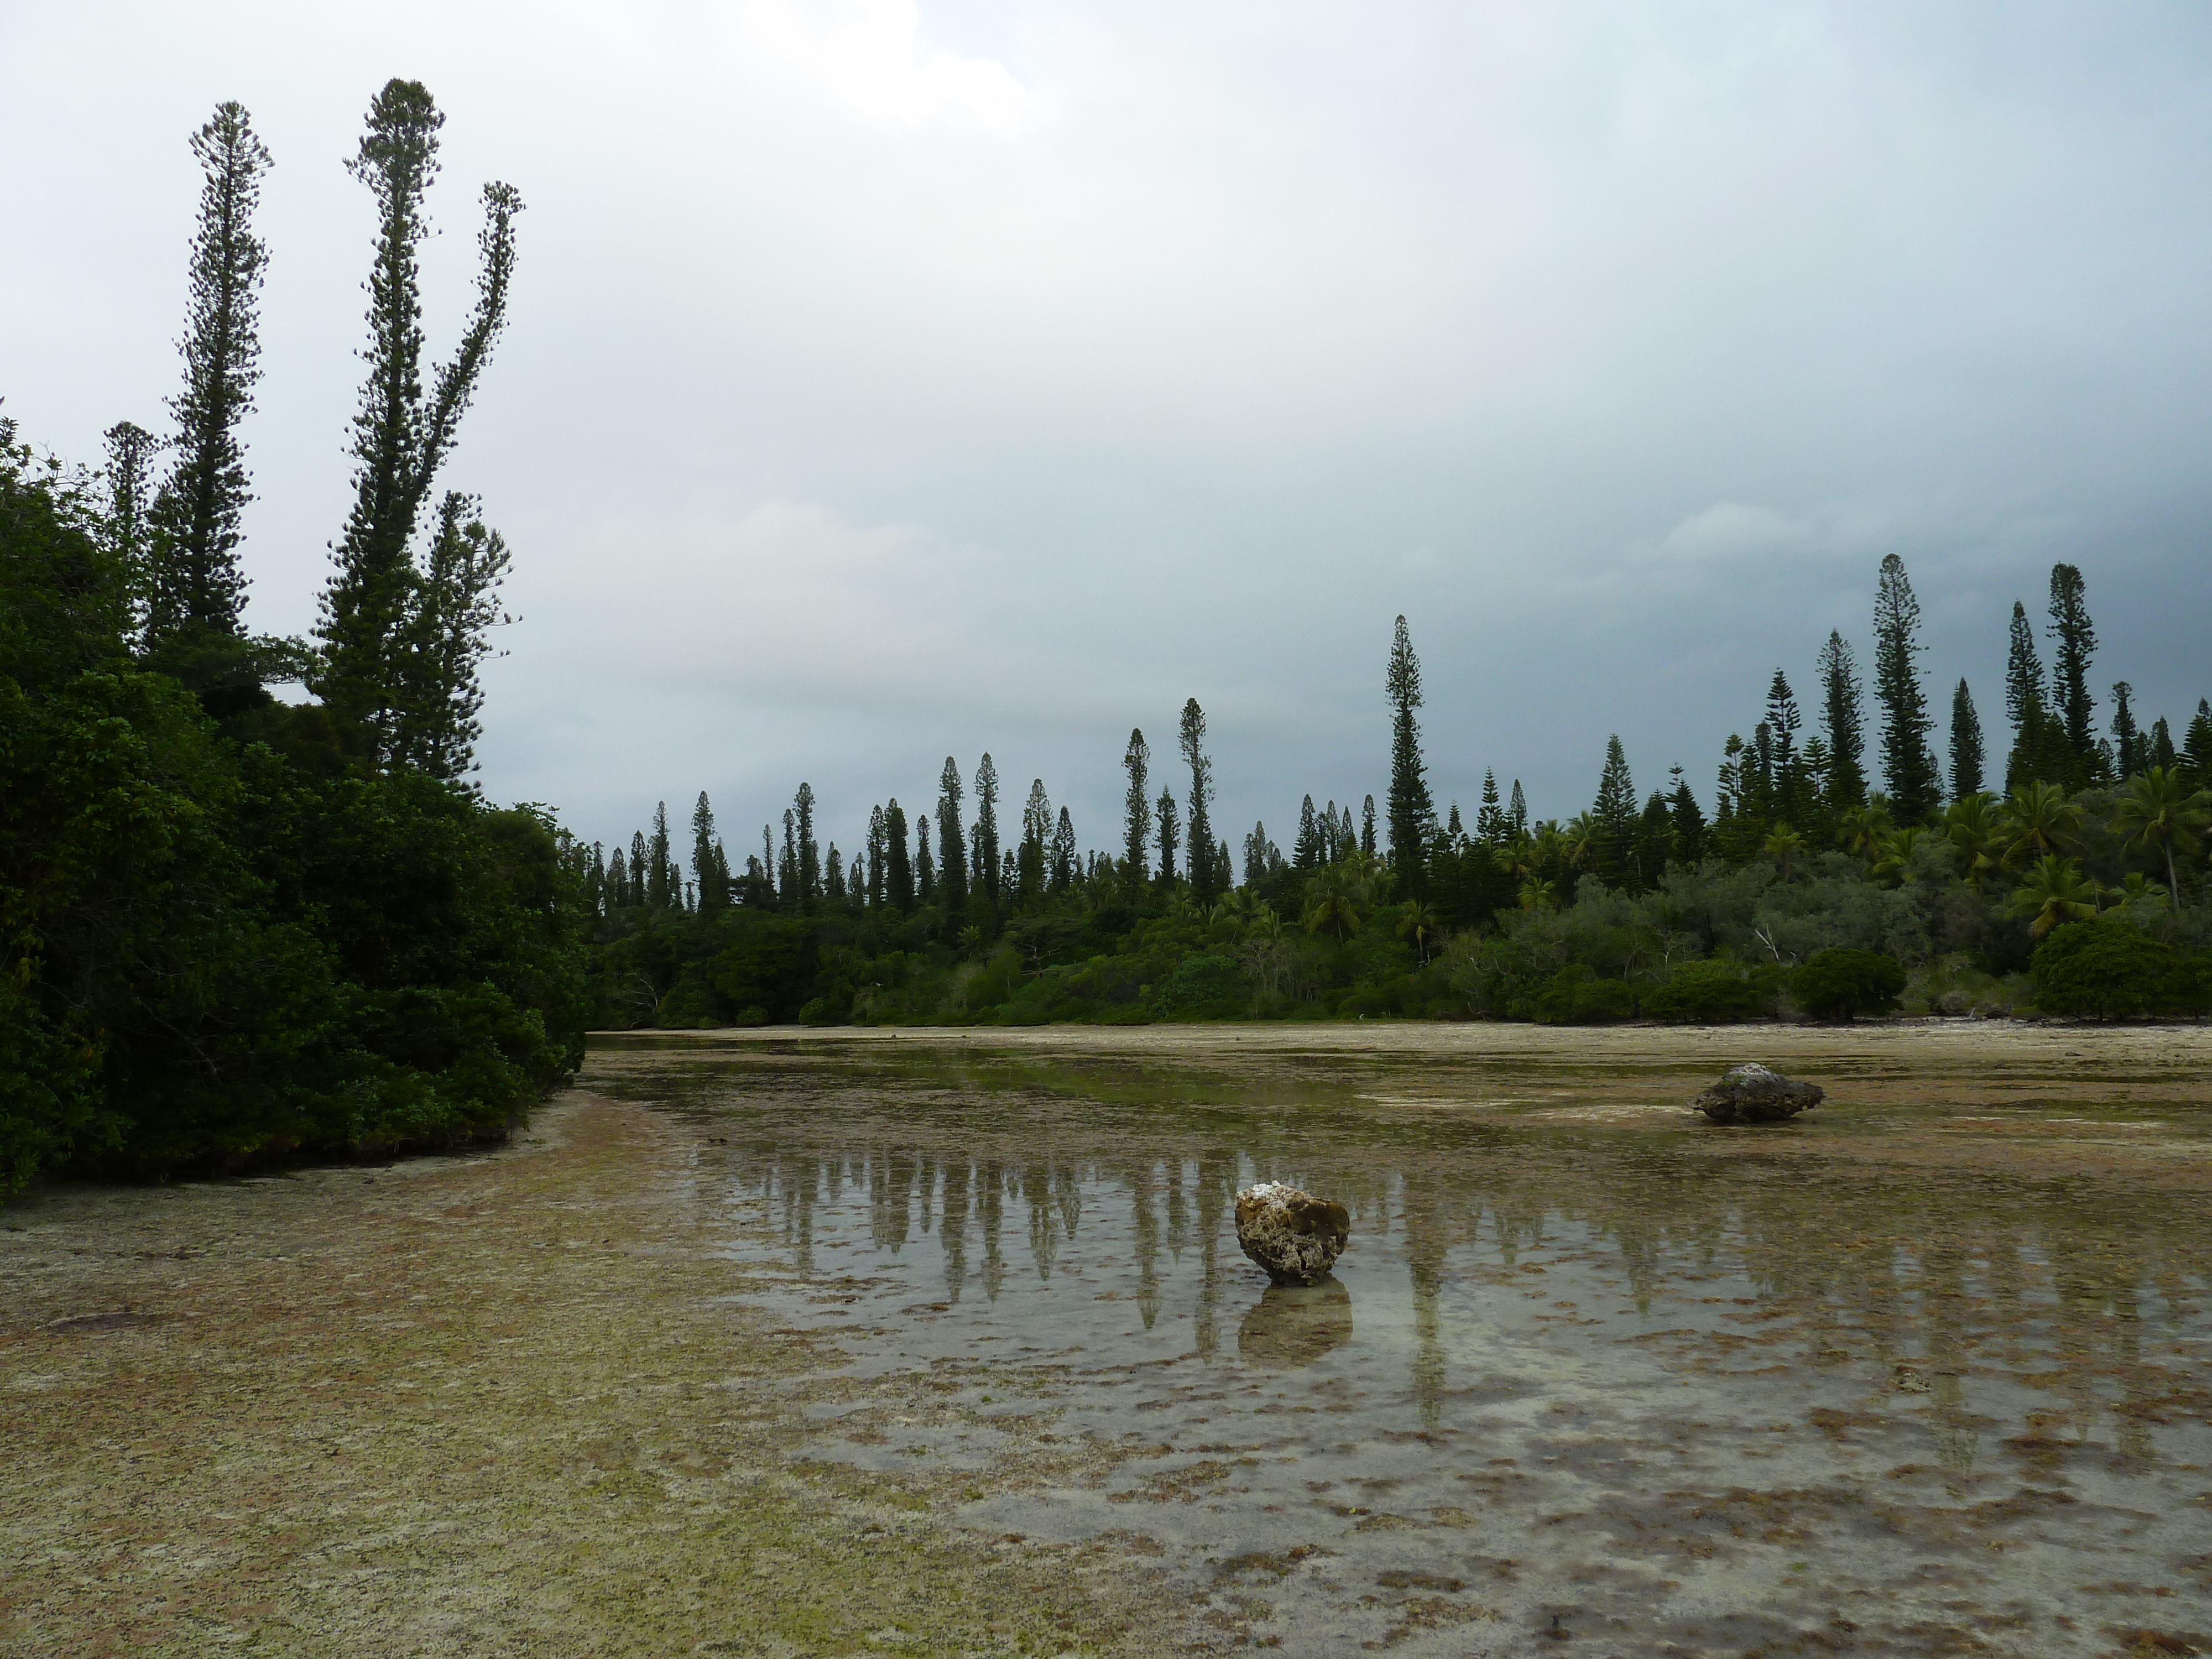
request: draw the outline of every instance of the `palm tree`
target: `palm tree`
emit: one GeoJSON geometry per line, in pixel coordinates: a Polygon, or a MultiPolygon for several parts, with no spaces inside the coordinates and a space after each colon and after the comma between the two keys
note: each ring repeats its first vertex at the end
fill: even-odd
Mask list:
{"type": "Polygon", "coordinates": [[[2148,908],[2166,903],[2171,890],[2138,872],[2132,872],[2124,876],[2121,887],[2118,890],[2121,906],[2133,909],[2148,908]]]}
{"type": "Polygon", "coordinates": [[[1522,882],[1518,890],[1519,908],[1531,911],[1541,908],[1554,908],[1558,903],[1555,883],[1531,877],[1522,882]]]}
{"type": "Polygon", "coordinates": [[[1401,939],[1410,937],[1415,940],[1422,965],[1427,965],[1426,940],[1438,931],[1439,921],[1433,908],[1425,902],[1417,900],[1408,905],[1405,915],[1400,919],[1395,930],[1401,939]]]}
{"type": "Polygon", "coordinates": [[[1777,860],[1781,880],[1786,884],[1792,879],[1792,860],[1806,852],[1807,843],[1802,836],[1786,823],[1776,825],[1765,839],[1760,850],[1777,860]]]}
{"type": "Polygon", "coordinates": [[[1953,803],[1945,814],[1945,834],[1963,857],[1968,884],[1978,892],[1984,875],[1998,867],[2003,836],[2003,822],[1997,797],[1984,790],[1961,798],[1953,803]]]}
{"type": "Polygon", "coordinates": [[[1886,801],[1878,797],[1865,805],[1850,808],[1841,814],[1838,825],[1844,848],[1871,862],[1880,855],[1882,844],[1893,828],[1886,801]]]}
{"type": "Polygon", "coordinates": [[[2086,880],[2075,860],[2047,853],[2021,880],[2012,896],[2009,908],[2014,915],[2031,917],[2029,930],[2031,938],[2039,941],[2062,921],[2091,919],[2096,915],[2096,887],[2086,880]]]}
{"type": "Polygon", "coordinates": [[[1340,944],[1360,927],[1360,890],[1357,877],[1342,864],[1322,866],[1306,884],[1302,923],[1310,933],[1333,933],[1340,944]]]}
{"type": "Polygon", "coordinates": [[[1893,878],[1901,882],[1911,878],[1913,855],[1928,832],[1921,826],[1910,825],[1888,834],[1881,842],[1869,874],[1878,878],[1893,878]]]}
{"type": "Polygon", "coordinates": [[[1566,864],[1571,867],[1579,867],[1587,863],[1602,838],[1603,831],[1591,811],[1583,811],[1560,828],[1559,837],[1566,864]]]}
{"type": "Polygon", "coordinates": [[[2063,844],[2072,841],[2083,811],[2058,784],[2032,781],[2014,792],[2004,805],[2005,863],[2016,864],[2031,857],[2047,858],[2057,853],[2063,844]]]}
{"type": "Polygon", "coordinates": [[[2178,909],[2179,884],[2174,857],[2177,844],[2184,852],[2195,851],[2198,842],[2195,831],[2203,827],[2212,812],[2212,791],[2190,789],[2188,783],[2172,769],[2153,765],[2125,783],[2110,820],[2112,830],[2122,834],[2126,845],[2154,845],[2162,852],[2166,868],[2168,896],[2178,909]]]}

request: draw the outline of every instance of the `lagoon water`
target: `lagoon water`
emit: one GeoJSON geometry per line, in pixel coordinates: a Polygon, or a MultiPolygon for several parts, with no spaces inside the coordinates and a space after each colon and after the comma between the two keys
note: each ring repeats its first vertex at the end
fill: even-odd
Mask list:
{"type": "Polygon", "coordinates": [[[1681,1101],[1745,1049],[1743,1038],[1453,1040],[1385,1047],[1230,1032],[1170,1042],[815,1039],[617,1041],[594,1050],[585,1085],[678,1114],[696,1137],[693,1200],[752,1279],[743,1298],[834,1346],[793,1388],[819,1431],[799,1457],[898,1472],[949,1522],[986,1538],[1105,1543],[1190,1599],[1192,1639],[1308,1655],[1531,1653],[1563,1639],[1595,1654],[2212,1652],[2212,1108],[2199,1068],[2077,1039],[1929,1066],[1839,1041],[1780,1063],[1829,1087],[1831,1102],[1791,1126],[1725,1131],[1686,1115],[1681,1101]],[[1289,1180],[1348,1205],[1353,1234],[1332,1284],[1273,1290],[1234,1241],[1233,1194],[1261,1179],[1289,1180]]]}

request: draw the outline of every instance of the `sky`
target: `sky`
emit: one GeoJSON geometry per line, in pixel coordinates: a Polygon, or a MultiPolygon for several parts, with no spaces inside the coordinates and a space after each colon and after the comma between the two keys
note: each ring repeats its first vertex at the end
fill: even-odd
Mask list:
{"type": "Polygon", "coordinates": [[[307,630],[346,505],[373,209],[343,165],[386,78],[421,79],[447,114],[424,287],[433,355],[449,353],[471,297],[480,185],[507,179],[527,201],[510,324],[440,485],[475,492],[516,555],[478,757],[489,796],[550,803],[585,840],[626,841],[662,799],[679,824],[704,788],[735,851],[810,781],[828,840],[855,845],[873,801],[927,802],[945,758],[994,754],[1012,817],[1035,776],[1093,847],[1115,843],[1128,731],[1149,734],[1158,787],[1186,697],[1206,708],[1224,837],[1261,820],[1287,848],[1302,793],[1351,802],[1386,785],[1385,657],[1401,612],[1423,663],[1425,747],[1439,808],[1521,777],[1535,817],[1583,809],[1614,732],[1645,793],[1678,763],[1708,803],[1724,738],[1753,727],[1775,667],[1812,702],[1815,653],[1835,628],[1868,659],[1876,565],[1899,553],[1923,606],[1931,704],[1966,677],[2000,756],[2006,626],[2015,598],[2040,618],[2053,562],[2081,565],[2102,643],[2094,670],[2179,725],[2212,689],[2212,10],[2190,4],[1400,3],[831,0],[0,4],[0,399],[27,439],[89,463],[115,420],[158,428],[173,391],[198,175],[185,142],[220,100],[242,100],[276,158],[258,225],[270,245],[246,553],[256,630],[307,630]]]}

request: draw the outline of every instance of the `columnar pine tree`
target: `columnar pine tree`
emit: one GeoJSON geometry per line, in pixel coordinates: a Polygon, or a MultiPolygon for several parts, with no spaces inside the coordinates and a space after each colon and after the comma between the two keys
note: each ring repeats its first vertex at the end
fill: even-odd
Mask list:
{"type": "Polygon", "coordinates": [[[1983,733],[1967,683],[1963,678],[1957,683],[1953,699],[1950,733],[1950,779],[1953,799],[1961,800],[1982,792],[1984,786],[1984,747],[1983,733]]]}
{"type": "Polygon", "coordinates": [[[1000,784],[994,763],[988,751],[981,757],[974,779],[979,812],[972,830],[974,889],[980,896],[995,904],[1000,898],[1000,842],[996,813],[1000,784]]]}
{"type": "MultiPolygon", "coordinates": [[[[246,585],[238,556],[245,507],[251,499],[240,428],[258,378],[258,297],[269,256],[250,223],[271,160],[240,104],[222,103],[191,142],[204,179],[190,266],[184,389],[168,405],[177,425],[173,469],[158,499],[147,592],[146,642],[155,652],[185,636],[238,635],[246,585]]],[[[186,664],[186,677],[204,685],[216,664],[186,664]]]]}
{"type": "Polygon", "coordinates": [[[666,908],[678,898],[672,882],[669,826],[665,805],[665,800],[656,805],[651,838],[646,848],[647,857],[646,903],[655,910],[666,908]]]}
{"type": "Polygon", "coordinates": [[[131,611],[125,630],[145,643],[153,551],[152,512],[156,495],[152,473],[154,459],[164,446],[162,441],[129,421],[115,424],[103,434],[107,459],[108,509],[105,528],[107,550],[121,571],[131,611]]]}
{"type": "Polygon", "coordinates": [[[777,885],[779,902],[785,908],[797,909],[802,908],[805,898],[801,885],[795,811],[787,806],[782,814],[783,843],[777,864],[777,885]]]}
{"type": "Polygon", "coordinates": [[[1527,833],[1528,819],[1525,797],[1521,781],[1516,777],[1510,788],[1507,814],[1508,826],[1510,833],[1516,836],[1527,833]]]}
{"type": "Polygon", "coordinates": [[[2154,723],[2148,746],[2148,764],[2170,771],[2175,769],[2178,756],[2166,720],[2161,715],[2154,723]]]}
{"type": "Polygon", "coordinates": [[[908,820],[896,798],[890,799],[884,809],[884,901],[902,915],[911,913],[916,902],[915,870],[907,848],[908,820]]]}
{"type": "MultiPolygon", "coordinates": [[[[1376,809],[1374,797],[1370,794],[1364,797],[1359,839],[1362,852],[1371,858],[1376,854],[1378,848],[1376,831],[1376,809]]],[[[1425,848],[1421,854],[1425,869],[1425,848]]],[[[1433,830],[1433,817],[1431,813],[1430,826],[1433,830]]]]}
{"type": "Polygon", "coordinates": [[[1672,858],[1685,866],[1694,866],[1706,855],[1707,824],[1698,802],[1678,766],[1670,769],[1673,787],[1669,796],[1669,825],[1672,858]]]}
{"type": "Polygon", "coordinates": [[[811,907],[823,895],[821,856],[817,839],[814,817],[816,798],[809,782],[802,781],[795,795],[793,811],[796,837],[796,864],[798,894],[801,905],[811,907]]]}
{"type": "Polygon", "coordinates": [[[1052,827],[1051,807],[1041,778],[1034,780],[1023,811],[1021,839],[1017,863],[1017,895],[1024,903],[1035,903],[1046,891],[1049,859],[1048,848],[1052,827]]]}
{"type": "Polygon", "coordinates": [[[1603,879],[1617,879],[1626,870],[1639,813],[1634,787],[1620,738],[1614,733],[1608,738],[1605,761],[1591,814],[1599,831],[1589,856],[1589,867],[1603,879]]]}
{"type": "Polygon", "coordinates": [[[1324,861],[1325,842],[1311,796],[1309,793],[1303,799],[1297,836],[1293,845],[1292,866],[1300,871],[1312,871],[1324,861]]]}
{"type": "Polygon", "coordinates": [[[781,896],[778,883],[779,862],[775,855],[769,824],[763,825],[763,848],[759,860],[762,902],[777,902],[781,896]]]}
{"type": "Polygon", "coordinates": [[[845,878],[841,854],[834,841],[830,843],[826,863],[824,883],[824,896],[829,902],[842,906],[847,896],[845,878]]]}
{"type": "Polygon", "coordinates": [[[961,823],[963,786],[953,757],[947,756],[940,776],[937,842],[939,900],[950,915],[957,916],[966,908],[968,893],[966,848],[961,823]]]}
{"type": "Polygon", "coordinates": [[[1801,827],[1811,820],[1815,805],[1809,777],[1796,734],[1802,726],[1802,714],[1784,670],[1778,666],[1770,683],[1764,725],[1771,736],[1769,767],[1769,811],[1779,820],[1801,827]]]}
{"type": "Polygon", "coordinates": [[[2138,726],[2131,707],[2132,688],[2129,682],[2120,681],[2112,686],[2114,713],[2110,725],[2117,765],[2117,782],[2140,775],[2147,764],[2147,741],[2138,726]]]}
{"type": "Polygon", "coordinates": [[[700,792],[692,817],[694,847],[694,868],[698,885],[698,908],[702,915],[715,915],[726,907],[726,866],[722,862],[714,816],[707,793],[700,792]]]}
{"type": "Polygon", "coordinates": [[[473,746],[482,730],[478,717],[483,701],[478,665],[489,651],[489,630],[510,623],[495,598],[510,562],[504,538],[481,521],[475,498],[448,491],[441,503],[437,530],[416,577],[414,602],[402,629],[403,651],[395,658],[397,720],[387,756],[389,762],[454,781],[473,769],[473,746]]]}
{"type": "Polygon", "coordinates": [[[915,824],[915,868],[918,902],[925,907],[937,902],[938,894],[930,837],[931,820],[926,814],[918,818],[915,824]]]}
{"type": "Polygon", "coordinates": [[[1209,903],[1230,885],[1231,870],[1217,857],[1218,845],[1210,823],[1210,806],[1213,793],[1210,758],[1205,754],[1206,718],[1199,702],[1194,696],[1187,701],[1179,724],[1179,748],[1190,773],[1188,825],[1191,884],[1194,897],[1202,904],[1209,903]]]}
{"type": "Polygon", "coordinates": [[[634,907],[643,907],[647,904],[650,878],[649,872],[650,858],[647,839],[641,831],[633,833],[630,849],[629,900],[634,907]]]}
{"type": "Polygon", "coordinates": [[[1149,845],[1152,831],[1152,805],[1148,793],[1149,750],[1140,729],[1133,729],[1122,762],[1128,781],[1125,794],[1124,852],[1124,878],[1132,897],[1140,893],[1148,880],[1149,845]]]}
{"type": "Polygon", "coordinates": [[[2086,607],[2086,587],[2079,568],[2060,562],[2051,570],[2049,631],[2054,641],[2052,685],[2055,710],[2063,737],[2071,771],[2065,781],[2077,790],[2100,781],[2100,767],[2093,718],[2094,702],[2087,689],[2087,676],[2098,641],[2086,607]]]}
{"type": "Polygon", "coordinates": [[[1506,838],[1506,822],[1493,769],[1486,769],[1482,793],[1475,823],[1475,838],[1488,846],[1496,847],[1506,838]]]}
{"type": "MultiPolygon", "coordinates": [[[[865,851],[866,863],[865,901],[870,908],[879,908],[886,900],[887,836],[884,808],[878,805],[872,807],[865,851]]],[[[899,833],[903,837],[903,823],[899,833]]]]}
{"type": "Polygon", "coordinates": [[[1164,787],[1155,806],[1158,860],[1158,880],[1162,888],[1172,890],[1176,881],[1176,858],[1181,838],[1180,809],[1171,789],[1164,787]]]}
{"type": "Polygon", "coordinates": [[[2007,714],[2014,734],[2007,763],[2005,786],[2008,793],[2033,781],[2060,781],[2066,771],[2062,729],[2051,715],[2045,691],[2045,672],[2023,603],[2015,600],[2010,621],[2006,685],[2007,714]]]}
{"type": "Polygon", "coordinates": [[[1923,822],[1939,805],[1940,781],[1929,740],[1932,726],[1916,659],[1923,649],[1918,636],[1921,613],[1900,557],[1893,553],[1881,561],[1875,613],[1876,697],[1883,713],[1882,744],[1885,783],[1897,818],[1905,825],[1923,822]]]}
{"type": "Polygon", "coordinates": [[[356,501],[334,552],[336,568],[321,599],[321,657],[311,688],[362,731],[372,763],[389,765],[410,714],[404,668],[420,585],[410,545],[435,476],[457,441],[459,425],[504,321],[515,255],[514,221],[523,204],[511,185],[487,185],[477,299],[453,360],[435,372],[425,399],[418,255],[429,228],[422,198],[437,169],[438,131],[444,119],[421,84],[394,79],[373,100],[366,134],[349,169],[373,191],[380,222],[370,281],[368,376],[355,422],[356,501]]]}
{"type": "Polygon", "coordinates": [[[2197,787],[2212,787],[2212,701],[2200,698],[2197,709],[2185,733],[2179,759],[2197,787]]]}
{"type": "Polygon", "coordinates": [[[1063,805],[1060,809],[1050,846],[1050,889],[1055,896],[1066,894],[1073,889],[1079,866],[1077,839],[1069,809],[1063,805]]]}
{"type": "Polygon", "coordinates": [[[631,902],[629,868],[623,850],[617,845],[608,861],[603,889],[605,908],[609,910],[627,906],[631,902]]]}
{"type": "Polygon", "coordinates": [[[1861,685],[1851,649],[1838,631],[1832,630],[1819,659],[1822,691],[1823,734],[1829,757],[1826,802],[1832,811],[1840,811],[1865,804],[1866,787],[1861,685]]]}
{"type": "Polygon", "coordinates": [[[1392,710],[1390,771],[1388,788],[1389,857],[1405,891],[1419,895],[1425,889],[1425,851],[1434,816],[1433,803],[1426,781],[1416,712],[1422,704],[1419,665],[1412,646],[1405,617],[1396,617],[1386,676],[1386,695],[1392,710]]]}
{"type": "Polygon", "coordinates": [[[1244,840],[1243,885],[1248,889],[1256,887],[1269,872],[1267,854],[1270,844],[1262,822],[1255,822],[1255,828],[1244,840]]]}

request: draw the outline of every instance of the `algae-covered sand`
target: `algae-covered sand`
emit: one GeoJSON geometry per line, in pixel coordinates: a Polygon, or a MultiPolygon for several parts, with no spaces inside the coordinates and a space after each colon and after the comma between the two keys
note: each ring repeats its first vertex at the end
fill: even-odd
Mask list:
{"type": "Polygon", "coordinates": [[[2212,1032],[1954,1024],[1832,1030],[1552,1031],[1492,1027],[727,1033],[599,1044],[578,1088],[495,1154],[155,1188],[48,1189],[0,1211],[0,1650],[10,1653],[1142,1653],[1263,1645],[1295,1652],[1526,1653],[1561,1637],[1595,1652],[2106,1652],[2212,1650],[2211,1370],[2212,1032]],[[1352,1206],[1354,1237],[1334,1284],[1285,1296],[1237,1255],[1224,1200],[1261,1176],[1291,1176],[1352,1206]],[[1827,1104],[1779,1130],[1721,1130],[1685,1120],[1680,1102],[1731,1060],[1756,1056],[1829,1088],[1827,1104]]]}

